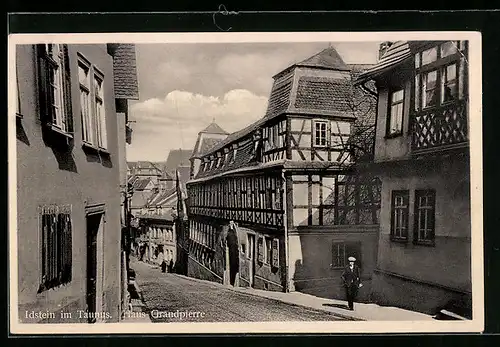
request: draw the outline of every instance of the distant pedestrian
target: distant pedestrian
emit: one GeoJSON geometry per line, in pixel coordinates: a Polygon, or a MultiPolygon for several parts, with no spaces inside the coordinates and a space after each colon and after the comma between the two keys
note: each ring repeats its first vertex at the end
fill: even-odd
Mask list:
{"type": "Polygon", "coordinates": [[[164,258],[161,264],[161,269],[162,273],[165,273],[166,271],[167,266],[167,262],[165,260],[164,258]]]}
{"type": "Polygon", "coordinates": [[[357,296],[358,290],[361,286],[360,276],[360,272],[359,267],[355,264],[356,260],[353,256],[348,258],[349,264],[345,268],[342,274],[342,278],[346,293],[346,297],[348,302],[349,309],[354,311],[354,302],[357,296]]]}
{"type": "Polygon", "coordinates": [[[170,259],[170,261],[168,267],[169,268],[168,271],[170,273],[174,272],[173,271],[174,264],[173,259],[170,259]]]}

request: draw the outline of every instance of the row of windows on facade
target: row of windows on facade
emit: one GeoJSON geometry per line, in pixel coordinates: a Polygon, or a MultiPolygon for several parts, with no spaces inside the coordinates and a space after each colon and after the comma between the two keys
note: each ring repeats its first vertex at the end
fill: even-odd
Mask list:
{"type": "Polygon", "coordinates": [[[171,228],[163,227],[150,227],[148,228],[147,237],[162,239],[166,241],[173,241],[174,239],[174,233],[172,229],[171,228]]]}
{"type": "MultiPolygon", "coordinates": [[[[67,45],[59,44],[45,44],[36,46],[38,61],[38,73],[40,89],[40,101],[42,112],[42,116],[53,129],[72,136],[74,131],[74,126],[71,100],[71,68],[69,62],[68,50],[67,45]]],[[[106,123],[104,93],[104,75],[100,69],[78,52],[78,75],[80,95],[80,118],[82,129],[82,140],[84,144],[102,150],[107,150],[108,146],[106,123]]]]}
{"type": "MultiPolygon", "coordinates": [[[[319,175],[293,175],[293,185],[294,225],[328,225],[351,224],[378,224],[380,206],[381,184],[377,178],[367,177],[359,178],[342,175],[323,176],[319,175]]],[[[256,177],[238,177],[206,185],[190,186],[190,209],[196,213],[200,208],[249,210],[270,209],[281,211],[282,192],[281,179],[274,176],[260,176],[256,177]]]]}
{"type": "MultiPolygon", "coordinates": [[[[413,231],[413,243],[429,244],[433,245],[435,238],[435,214],[436,194],[435,190],[429,189],[424,190],[415,190],[415,197],[413,213],[414,217],[413,231]]],[[[391,215],[391,240],[396,241],[408,242],[409,238],[410,195],[410,190],[392,190],[391,215]]]]}
{"type": "MultiPolygon", "coordinates": [[[[463,81],[459,81],[459,76],[463,76],[464,66],[464,62],[461,58],[465,51],[465,43],[461,41],[449,41],[442,44],[418,53],[415,56],[414,101],[414,111],[422,110],[446,104],[462,98],[463,96],[463,81]]],[[[398,88],[393,88],[390,92],[388,110],[387,135],[392,136],[401,135],[403,132],[403,120],[405,97],[405,92],[403,87],[398,88]]]]}
{"type": "MultiPolygon", "coordinates": [[[[231,147],[227,147],[217,153],[207,157],[203,158],[203,162],[201,168],[201,172],[206,172],[230,165],[235,162],[236,155],[239,147],[243,146],[243,144],[233,144],[231,147]]],[[[262,139],[264,146],[263,148],[264,152],[285,147],[285,131],[279,122],[276,126],[263,128],[263,137],[262,139]]],[[[331,134],[336,133],[330,129],[328,120],[314,120],[313,143],[313,147],[326,147],[334,144],[330,142],[331,134]]],[[[345,145],[342,140],[340,145],[345,145]]],[[[258,152],[255,148],[253,152],[258,152]]]]}
{"type": "Polygon", "coordinates": [[[345,225],[368,224],[379,224],[381,190],[381,181],[375,177],[366,177],[342,175],[327,176],[313,175],[305,176],[294,175],[293,180],[293,224],[297,226],[308,225],[345,225]]]}
{"type": "Polygon", "coordinates": [[[190,207],[204,207],[230,209],[265,209],[282,210],[282,197],[283,191],[281,178],[274,176],[265,176],[261,175],[250,177],[235,177],[217,181],[212,183],[192,185],[188,190],[189,202],[190,207]]]}

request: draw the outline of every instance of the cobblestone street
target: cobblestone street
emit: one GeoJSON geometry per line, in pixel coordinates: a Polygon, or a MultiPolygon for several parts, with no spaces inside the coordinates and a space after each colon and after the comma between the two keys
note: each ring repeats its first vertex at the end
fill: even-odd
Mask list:
{"type": "Polygon", "coordinates": [[[203,282],[168,273],[162,273],[160,269],[138,261],[133,261],[131,265],[137,273],[137,280],[142,291],[143,297],[153,322],[178,322],[182,321],[217,322],[268,321],[327,321],[344,320],[342,318],[326,312],[321,312],[268,299],[242,293],[235,292],[220,285],[208,282],[203,282]],[[187,314],[191,313],[192,317],[181,318],[172,316],[175,312],[187,314]]]}

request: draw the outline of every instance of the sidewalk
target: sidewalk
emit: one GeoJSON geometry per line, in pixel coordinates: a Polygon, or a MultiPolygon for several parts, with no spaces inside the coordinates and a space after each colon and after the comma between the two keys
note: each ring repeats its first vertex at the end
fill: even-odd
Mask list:
{"type": "Polygon", "coordinates": [[[380,306],[376,304],[358,303],[354,303],[354,311],[347,310],[347,301],[332,299],[326,299],[299,292],[292,292],[288,293],[260,290],[247,287],[235,287],[176,274],[174,275],[195,281],[199,281],[205,283],[209,283],[242,293],[267,298],[289,304],[332,313],[343,318],[354,320],[369,321],[426,321],[433,320],[433,316],[396,307],[380,306]]]}
{"type": "Polygon", "coordinates": [[[148,323],[152,322],[150,317],[146,310],[146,306],[143,299],[141,290],[136,281],[134,280],[130,280],[129,283],[130,303],[127,309],[124,313],[124,317],[122,318],[121,322],[128,323],[148,323]]]}

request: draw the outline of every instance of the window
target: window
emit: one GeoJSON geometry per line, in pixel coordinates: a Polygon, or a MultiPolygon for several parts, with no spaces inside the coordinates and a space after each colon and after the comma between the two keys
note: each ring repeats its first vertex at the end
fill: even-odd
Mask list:
{"type": "Polygon", "coordinates": [[[323,147],[327,146],[327,124],[329,124],[325,121],[315,121],[314,124],[314,130],[315,128],[314,135],[314,145],[318,147],[323,147]]]}
{"type": "Polygon", "coordinates": [[[344,243],[333,243],[332,250],[332,267],[335,268],[342,268],[346,266],[346,248],[344,243]]]}
{"type": "Polygon", "coordinates": [[[95,113],[97,128],[97,144],[99,148],[107,149],[107,140],[106,121],[104,108],[103,103],[103,78],[102,74],[96,72],[94,75],[93,85],[94,84],[94,100],[95,113]]]}
{"type": "Polygon", "coordinates": [[[459,53],[459,46],[464,45],[456,41],[448,41],[436,46],[415,55],[415,66],[416,70],[415,83],[415,109],[434,107],[444,103],[451,102],[459,98],[459,87],[458,74],[461,56],[459,53]]]}
{"type": "Polygon", "coordinates": [[[72,122],[70,87],[69,62],[67,46],[62,44],[42,44],[37,46],[39,67],[38,71],[39,79],[41,117],[43,121],[44,125],[50,126],[51,129],[64,134],[68,134],[73,131],[72,122]]]}
{"type": "Polygon", "coordinates": [[[90,88],[89,74],[90,66],[83,62],[84,61],[79,61],[79,68],[78,66],[79,73],[80,95],[81,115],[82,127],[82,131],[83,141],[91,144],[95,142],[93,135],[93,128],[92,121],[90,113],[91,109],[90,88]]]}
{"type": "Polygon", "coordinates": [[[54,287],[71,282],[72,270],[71,207],[67,206],[60,207],[58,206],[50,206],[48,207],[43,207],[41,211],[40,253],[40,282],[39,293],[54,287]]]}
{"type": "Polygon", "coordinates": [[[340,242],[336,241],[332,243],[332,259],[331,268],[336,269],[340,269],[345,267],[348,263],[348,258],[352,256],[356,258],[356,263],[361,269],[362,265],[361,242],[340,242]]]}
{"type": "Polygon", "coordinates": [[[414,242],[419,243],[434,243],[435,211],[435,190],[415,190],[415,213],[414,236],[414,242]]]}
{"type": "Polygon", "coordinates": [[[408,224],[409,202],[409,191],[405,190],[405,191],[392,191],[391,214],[391,240],[399,240],[406,241],[408,237],[408,224]]]}
{"type": "Polygon", "coordinates": [[[443,76],[441,86],[441,102],[443,103],[455,100],[458,94],[457,81],[457,64],[451,64],[443,68],[443,76]]]}
{"type": "Polygon", "coordinates": [[[388,128],[387,135],[395,135],[402,134],[402,127],[404,104],[404,89],[393,91],[390,95],[389,117],[388,122],[388,128]]]}
{"type": "Polygon", "coordinates": [[[93,147],[105,150],[107,149],[107,133],[106,120],[104,106],[103,83],[104,79],[103,74],[98,71],[96,67],[79,54],[78,70],[80,90],[81,121],[82,125],[82,139],[84,143],[93,147]]]}
{"type": "Polygon", "coordinates": [[[270,238],[265,238],[265,242],[266,256],[264,261],[265,263],[270,264],[272,260],[272,239],[270,238]]]}

